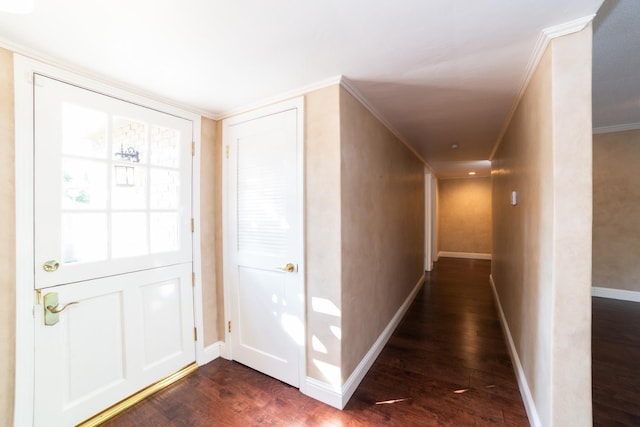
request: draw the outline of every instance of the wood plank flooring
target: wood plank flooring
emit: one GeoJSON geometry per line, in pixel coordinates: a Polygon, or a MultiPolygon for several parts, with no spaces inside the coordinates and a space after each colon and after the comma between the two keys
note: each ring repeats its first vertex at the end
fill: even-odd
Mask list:
{"type": "Polygon", "coordinates": [[[622,426],[640,426],[640,303],[593,297],[593,308],[592,330],[592,372],[593,394],[593,418],[595,427],[622,426]]]}
{"type": "Polygon", "coordinates": [[[219,358],[171,386],[103,424],[103,426],[409,426],[529,426],[498,319],[489,284],[490,261],[440,258],[407,314],[343,411],[337,410],[303,395],[296,389],[239,364],[219,358]]]}

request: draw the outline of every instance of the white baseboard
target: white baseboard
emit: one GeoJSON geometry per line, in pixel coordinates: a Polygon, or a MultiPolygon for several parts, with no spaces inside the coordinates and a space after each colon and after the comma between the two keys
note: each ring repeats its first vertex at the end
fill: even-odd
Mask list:
{"type": "Polygon", "coordinates": [[[307,377],[305,379],[305,388],[304,392],[307,396],[333,407],[341,410],[343,409],[342,398],[342,390],[339,388],[335,388],[328,384],[313,378],[307,377]]]}
{"type": "Polygon", "coordinates": [[[492,275],[490,275],[490,282],[499,315],[502,328],[507,341],[509,351],[516,375],[517,380],[523,401],[530,423],[532,427],[542,427],[540,419],[521,363],[503,310],[500,301],[492,275]]]}
{"type": "Polygon", "coordinates": [[[426,276],[423,274],[418,281],[409,295],[405,300],[389,323],[345,382],[339,389],[315,379],[307,377],[305,393],[311,397],[324,403],[342,410],[346,405],[353,394],[377,358],[412,303],[423,284],[426,276]]]}
{"type": "Polygon", "coordinates": [[[222,340],[208,346],[204,348],[202,360],[199,360],[198,363],[201,366],[206,364],[216,359],[225,353],[225,344],[222,340]]]}
{"type": "Polygon", "coordinates": [[[603,287],[595,287],[595,285],[592,289],[592,296],[635,302],[640,302],[640,292],[620,289],[616,289],[603,287]]]}
{"type": "Polygon", "coordinates": [[[440,251],[438,254],[438,258],[443,257],[456,258],[469,259],[473,259],[492,260],[492,254],[488,253],[478,253],[458,252],[440,251]]]}

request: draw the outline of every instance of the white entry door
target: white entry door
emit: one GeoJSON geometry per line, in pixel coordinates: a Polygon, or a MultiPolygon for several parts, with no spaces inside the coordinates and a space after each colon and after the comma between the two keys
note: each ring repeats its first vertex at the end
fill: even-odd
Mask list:
{"type": "Polygon", "coordinates": [[[294,386],[299,386],[304,350],[304,284],[302,240],[302,134],[303,104],[301,98],[268,109],[225,120],[223,130],[226,158],[225,267],[224,271],[230,311],[227,335],[232,359],[294,386]]]}
{"type": "Polygon", "coordinates": [[[34,75],[34,282],[38,299],[35,312],[34,426],[67,426],[79,423],[156,381],[181,369],[195,360],[192,277],[191,194],[191,156],[192,122],[83,89],[44,76],[34,75]]]}

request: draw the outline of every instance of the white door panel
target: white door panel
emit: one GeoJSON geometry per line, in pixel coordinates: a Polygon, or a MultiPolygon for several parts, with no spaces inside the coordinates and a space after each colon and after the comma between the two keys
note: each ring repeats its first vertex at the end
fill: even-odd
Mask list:
{"type": "Polygon", "coordinates": [[[35,209],[35,232],[38,243],[35,248],[35,279],[37,289],[110,275],[187,262],[192,259],[190,234],[191,142],[192,122],[79,88],[36,74],[35,79],[35,209]],[[48,261],[56,261],[59,265],[56,271],[46,272],[42,266],[48,261]]]}
{"type": "MultiPolygon", "coordinates": [[[[57,325],[36,327],[35,392],[35,425],[75,425],[137,391],[191,363],[195,357],[193,341],[193,313],[191,297],[191,265],[187,264],[116,276],[51,288],[43,291],[43,296],[50,292],[58,292],[60,306],[70,302],[79,302],[63,310],[57,325]]],[[[44,325],[44,309],[40,304],[36,313],[37,325],[44,325]]]]}
{"type": "Polygon", "coordinates": [[[232,329],[230,333],[231,358],[294,386],[299,386],[300,348],[304,345],[303,306],[302,238],[301,131],[301,105],[245,120],[241,117],[225,122],[224,137],[230,153],[227,166],[227,243],[225,276],[229,282],[232,329]],[[288,263],[293,265],[292,272],[283,270],[288,263]]]}

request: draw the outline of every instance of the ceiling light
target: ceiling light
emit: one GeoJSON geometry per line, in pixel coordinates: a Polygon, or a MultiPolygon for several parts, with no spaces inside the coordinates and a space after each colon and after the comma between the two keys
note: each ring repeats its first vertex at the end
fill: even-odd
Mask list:
{"type": "Polygon", "coordinates": [[[23,14],[30,13],[33,9],[33,0],[0,0],[0,12],[12,13],[19,14],[23,14]]]}
{"type": "Polygon", "coordinates": [[[470,171],[472,172],[468,172],[468,175],[472,176],[477,174],[476,173],[475,171],[474,171],[470,171]]]}
{"type": "Polygon", "coordinates": [[[456,143],[452,143],[454,144],[451,144],[451,148],[454,149],[456,149],[460,146],[456,143]]]}

